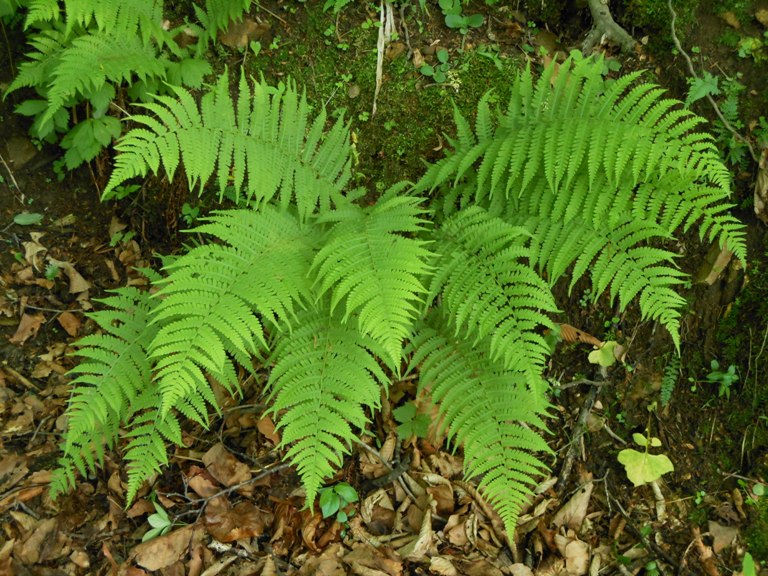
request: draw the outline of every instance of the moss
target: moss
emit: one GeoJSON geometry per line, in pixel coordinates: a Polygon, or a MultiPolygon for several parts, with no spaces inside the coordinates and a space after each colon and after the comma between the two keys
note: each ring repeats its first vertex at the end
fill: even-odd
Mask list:
{"type": "Polygon", "coordinates": [[[764,497],[758,500],[756,508],[756,517],[749,528],[746,533],[746,539],[749,551],[756,560],[761,561],[768,560],[768,498],[764,497]]]}
{"type": "Polygon", "coordinates": [[[434,160],[442,156],[446,138],[454,130],[453,101],[468,118],[473,118],[477,103],[490,86],[494,86],[494,98],[503,101],[507,98],[510,80],[518,66],[514,60],[498,58],[489,46],[460,50],[449,45],[450,78],[446,85],[438,85],[418,71],[403,53],[393,59],[384,58],[383,82],[377,101],[377,114],[371,115],[376,81],[376,55],[377,27],[369,26],[370,16],[362,5],[342,12],[337,26],[335,18],[316,7],[306,7],[297,12],[304,33],[299,44],[285,42],[272,49],[264,47],[261,54],[249,61],[252,75],[264,74],[269,81],[277,81],[289,77],[301,79],[310,103],[325,104],[331,114],[345,113],[354,134],[359,162],[357,183],[375,192],[403,179],[416,180],[424,173],[424,160],[434,160]]]}

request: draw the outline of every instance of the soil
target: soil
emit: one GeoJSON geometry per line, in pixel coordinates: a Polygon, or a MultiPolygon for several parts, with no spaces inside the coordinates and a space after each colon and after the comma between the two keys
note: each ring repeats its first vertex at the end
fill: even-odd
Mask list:
{"type": "MultiPolygon", "coordinates": [[[[747,224],[750,253],[746,270],[733,263],[715,282],[682,287],[690,305],[683,322],[683,342],[677,371],[670,369],[676,355],[668,335],[641,321],[635,308],[617,316],[603,299],[594,304],[578,288],[561,299],[562,320],[602,339],[611,335],[628,346],[627,367],[612,368],[612,387],[566,386],[552,399],[556,410],[550,425],[553,480],[559,477],[585,404],[587,433],[578,439],[568,482],[544,486],[522,520],[513,547],[508,546],[470,487],[448,482],[455,497],[437,517],[430,554],[402,556],[393,545],[372,546],[353,528],[302,510],[298,479],[289,468],[277,468],[239,492],[227,491],[203,468],[212,461],[259,471],[280,465],[258,383],[250,383],[242,400],[228,403],[211,431],[190,425],[184,430],[188,446],[173,453],[172,463],[151,488],[161,506],[186,526],[173,531],[167,545],[183,547],[161,571],[166,574],[581,574],[578,561],[602,562],[601,574],[725,574],[741,570],[745,549],[757,560],[768,561],[768,496],[760,497],[768,475],[768,323],[768,241],[765,226],[755,218],[751,202],[758,165],[743,150],[744,160],[733,163],[736,213],[747,224]],[[660,483],[660,496],[648,486],[633,488],[616,454],[648,426],[675,467],[660,483]],[[583,507],[580,526],[556,528],[551,519],[569,500],[583,507]],[[721,373],[733,365],[739,380],[724,389],[706,376],[718,361],[721,373]],[[666,370],[675,384],[667,404],[659,397],[666,370]],[[236,539],[220,525],[228,522],[240,530],[236,539]],[[202,477],[211,490],[198,498],[202,477]]],[[[52,165],[62,152],[51,144],[36,148],[27,135],[28,123],[12,109],[30,95],[17,91],[3,102],[0,195],[0,520],[0,574],[143,574],[142,559],[161,552],[138,545],[155,510],[149,488],[125,511],[119,449],[108,454],[102,474],[79,480],[76,490],[53,503],[45,492],[65,424],[62,417],[70,391],[73,343],[96,328],[86,315],[110,289],[143,282],[135,267],[159,266],[157,256],[182,250],[183,205],[209,211],[213,202],[157,178],[129,200],[102,204],[100,194],[109,175],[110,153],[60,179],[52,165]],[[26,212],[43,216],[38,223],[20,225],[13,220],[26,212]]],[[[446,28],[436,2],[427,15],[406,1],[398,11],[399,37],[386,52],[382,89],[373,115],[378,4],[352,3],[337,16],[321,11],[321,2],[263,2],[251,17],[270,26],[257,57],[224,47],[212,55],[219,69],[244,66],[274,82],[291,78],[306,89],[308,100],[344,112],[351,121],[359,155],[357,184],[366,187],[372,199],[392,182],[421,175],[424,163],[440,157],[452,130],[452,102],[467,115],[490,86],[503,103],[510,76],[525,58],[540,65],[543,46],[549,54],[577,47],[591,24],[586,8],[565,7],[545,14],[474,2],[469,10],[485,14],[485,26],[465,34],[446,28]],[[443,84],[414,69],[415,52],[433,64],[438,46],[450,50],[451,75],[443,84]]],[[[733,2],[733,9],[710,0],[682,20],[678,35],[699,69],[738,79],[745,87],[739,96],[738,129],[760,153],[760,116],[767,108],[768,50],[739,58],[733,39],[764,36],[765,27],[754,17],[768,2],[733,2]]],[[[664,12],[639,27],[622,18],[637,17],[641,1],[615,7],[617,18],[637,39],[654,35],[632,55],[620,54],[611,45],[599,48],[624,71],[644,68],[675,97],[685,99],[689,74],[682,57],[672,50],[664,12]]],[[[382,489],[366,481],[371,463],[362,452],[349,458],[334,481],[349,481],[363,504],[379,511],[367,529],[384,542],[395,533],[395,515],[371,498],[405,501],[396,481],[382,489]]],[[[583,344],[570,344],[556,351],[549,376],[563,384],[592,375],[583,344]]],[[[411,463],[447,476],[457,459],[443,447],[413,441],[397,448],[411,463]]],[[[688,235],[679,247],[681,268],[695,274],[702,266],[709,247],[688,235]]],[[[8,85],[24,51],[18,31],[11,31],[11,49],[0,54],[0,88],[8,85]]],[[[416,536],[423,527],[408,512],[399,533],[416,536]]],[[[387,421],[376,421],[371,431],[387,448],[387,421]]],[[[700,100],[693,110],[714,121],[713,109],[700,100]]],[[[413,392],[406,383],[389,397],[393,403],[413,392]]],[[[727,136],[718,143],[728,153],[727,136]]]]}

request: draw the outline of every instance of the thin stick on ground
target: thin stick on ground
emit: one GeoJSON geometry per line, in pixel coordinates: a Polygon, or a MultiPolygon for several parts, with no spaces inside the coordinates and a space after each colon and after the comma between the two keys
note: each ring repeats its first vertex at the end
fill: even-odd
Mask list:
{"type": "Polygon", "coordinates": [[[570,477],[575,457],[579,447],[581,439],[585,431],[588,417],[595,403],[600,386],[593,384],[584,402],[574,429],[574,432],[565,457],[558,480],[556,490],[560,493],[567,484],[570,477]]]}
{"type": "MultiPolygon", "coordinates": [[[[736,131],[724,116],[717,104],[710,94],[706,94],[706,98],[714,110],[718,118],[726,129],[737,139],[746,145],[750,153],[751,158],[757,163],[758,158],[749,140],[736,131]]],[[[698,79],[699,77],[688,54],[683,48],[677,35],[675,26],[677,15],[672,4],[672,0],[668,0],[668,8],[671,14],[671,21],[670,23],[671,35],[676,48],[685,59],[689,72],[693,78],[698,79]]]]}

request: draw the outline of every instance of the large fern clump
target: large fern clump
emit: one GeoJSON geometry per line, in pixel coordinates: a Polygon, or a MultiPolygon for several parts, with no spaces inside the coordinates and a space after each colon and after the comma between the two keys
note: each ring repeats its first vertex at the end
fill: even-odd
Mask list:
{"type": "Polygon", "coordinates": [[[391,380],[416,372],[421,390],[430,392],[450,441],[464,450],[465,470],[499,512],[510,535],[527,496],[545,469],[549,451],[543,436],[549,406],[544,371],[550,350],[543,336],[557,310],[550,286],[566,275],[572,284],[587,273],[597,294],[606,291],[624,307],[637,300],[644,316],[664,323],[676,343],[681,301],[673,287],[683,279],[666,241],[695,225],[704,237],[727,244],[740,258],[744,255],[741,227],[727,212],[728,177],[709,136],[694,130],[702,121],[633,74],[610,83],[603,79],[601,62],[580,59],[549,68],[536,81],[528,68],[516,78],[506,111],[492,111],[487,97],[481,101],[474,128],[456,111],[457,132],[451,153],[428,169],[420,183],[393,185],[371,207],[357,202],[365,192],[350,188],[352,154],[348,128],[341,118],[328,127],[324,109],[311,118],[309,105],[291,83],[272,87],[240,78],[239,95],[232,98],[226,74],[197,103],[185,89],[149,102],[116,147],[120,152],[105,197],[129,178],[163,170],[172,178],[183,163],[190,186],[237,189],[241,205],[211,214],[194,232],[208,239],[165,267],[152,296],[122,291],[104,302],[113,309],[95,318],[107,335],[86,340],[80,354],[89,361],[78,367],[63,460],[52,491],[58,494],[74,484],[74,471],[90,472],[125,427],[130,500],[149,476],[166,463],[165,441],[179,441],[180,414],[208,426],[210,410],[218,410],[211,380],[238,394],[242,372],[261,366],[270,372],[265,392],[282,435],[281,449],[295,466],[306,488],[308,506],[369,422],[391,380]]]}

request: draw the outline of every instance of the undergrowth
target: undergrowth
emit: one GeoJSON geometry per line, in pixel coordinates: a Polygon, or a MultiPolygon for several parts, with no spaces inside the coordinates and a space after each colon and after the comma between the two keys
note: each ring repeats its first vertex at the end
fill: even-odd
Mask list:
{"type": "Polygon", "coordinates": [[[543,337],[558,309],[550,288],[561,278],[589,280],[595,300],[604,292],[623,309],[636,301],[644,318],[663,324],[679,347],[679,315],[685,303],[673,288],[685,279],[667,242],[694,226],[704,239],[725,243],[742,260],[745,256],[741,225],[727,213],[730,179],[710,136],[696,129],[703,121],[635,73],[606,82],[602,63],[576,55],[556,68],[550,65],[537,80],[529,67],[514,78],[505,107],[492,106],[490,91],[480,101],[473,125],[456,109],[456,134],[445,158],[430,165],[418,183],[401,182],[387,189],[373,206],[359,201],[368,191],[354,186],[349,126],[342,116],[330,123],[324,108],[313,114],[307,100],[290,82],[274,86],[241,78],[233,98],[226,73],[198,101],[182,87],[142,105],[144,113],[130,116],[132,127],[116,146],[120,153],[103,197],[108,200],[126,180],[164,170],[170,180],[183,171],[191,189],[239,192],[239,207],[212,213],[192,232],[207,240],[163,268],[150,293],[124,287],[103,302],[106,309],[92,316],[104,333],[82,340],[60,467],[51,486],[54,496],[74,486],[75,475],[93,473],[124,430],[129,502],[148,478],[167,464],[166,441],[180,443],[183,417],[208,427],[211,409],[218,411],[212,381],[238,395],[242,371],[269,370],[266,394],[282,437],[280,448],[303,480],[309,505],[370,421],[391,381],[416,372],[421,392],[430,391],[452,444],[463,447],[466,476],[476,479],[512,534],[522,505],[547,466],[548,386],[542,375],[551,349],[543,337]]]}

